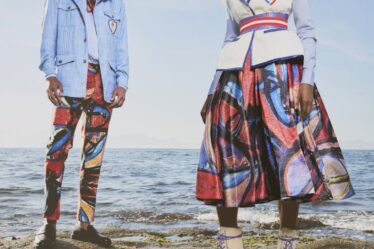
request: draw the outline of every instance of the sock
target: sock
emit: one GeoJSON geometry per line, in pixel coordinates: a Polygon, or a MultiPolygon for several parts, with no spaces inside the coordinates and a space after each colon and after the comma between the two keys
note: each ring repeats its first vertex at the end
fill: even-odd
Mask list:
{"type": "Polygon", "coordinates": [[[279,232],[278,249],[296,249],[296,247],[298,243],[298,230],[291,229],[287,228],[282,228],[279,232]]]}
{"type": "Polygon", "coordinates": [[[242,236],[242,232],[240,228],[228,227],[220,227],[219,235],[218,235],[217,239],[219,243],[219,248],[226,249],[244,249],[243,245],[242,236]]]}

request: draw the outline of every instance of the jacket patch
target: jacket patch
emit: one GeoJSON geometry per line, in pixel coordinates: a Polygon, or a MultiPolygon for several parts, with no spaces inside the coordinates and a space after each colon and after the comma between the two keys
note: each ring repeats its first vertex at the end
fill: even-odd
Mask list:
{"type": "Polygon", "coordinates": [[[109,27],[113,35],[114,34],[115,34],[117,30],[118,24],[116,20],[112,19],[113,20],[109,20],[109,27]]]}

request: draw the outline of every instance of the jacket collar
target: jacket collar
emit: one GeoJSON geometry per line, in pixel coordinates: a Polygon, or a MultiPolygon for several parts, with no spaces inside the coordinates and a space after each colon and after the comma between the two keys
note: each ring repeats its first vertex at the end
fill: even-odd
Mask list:
{"type": "MultiPolygon", "coordinates": [[[[72,0],[78,7],[80,9],[81,13],[85,13],[87,4],[87,0],[72,0]]],[[[110,0],[97,0],[96,3],[96,5],[100,3],[101,2],[108,1],[110,0]]]]}
{"type": "Polygon", "coordinates": [[[87,3],[86,0],[72,0],[77,6],[82,14],[85,13],[87,3]]]}

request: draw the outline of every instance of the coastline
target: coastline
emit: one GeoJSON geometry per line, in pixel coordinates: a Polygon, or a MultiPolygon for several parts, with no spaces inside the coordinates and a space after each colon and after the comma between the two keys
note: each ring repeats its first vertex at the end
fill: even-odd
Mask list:
{"type": "MultiPolygon", "coordinates": [[[[216,236],[216,231],[212,230],[194,228],[182,229],[177,229],[157,232],[146,230],[135,230],[109,228],[100,230],[103,234],[110,235],[113,241],[113,245],[111,248],[121,249],[136,248],[167,248],[190,249],[195,248],[208,249],[217,248],[216,243],[212,236],[216,236]]],[[[301,236],[299,249],[374,249],[374,242],[370,241],[363,241],[339,238],[337,237],[321,238],[301,236]]],[[[258,249],[275,249],[277,240],[277,232],[267,233],[245,232],[244,233],[244,242],[245,248],[258,249]]],[[[59,231],[58,238],[54,248],[63,249],[99,249],[100,247],[88,243],[70,240],[69,231],[59,231]]],[[[0,249],[16,249],[18,248],[31,249],[34,235],[30,234],[24,238],[9,240],[0,239],[0,249]]]]}
{"type": "MultiPolygon", "coordinates": [[[[186,248],[216,249],[216,243],[213,239],[217,231],[217,216],[214,207],[202,205],[194,197],[195,181],[195,166],[198,150],[106,150],[107,160],[101,181],[97,206],[96,221],[97,229],[113,238],[114,244],[113,248],[186,248]]],[[[337,202],[321,202],[307,203],[300,206],[299,225],[302,238],[301,249],[331,248],[348,249],[374,249],[374,215],[373,204],[374,199],[372,183],[373,175],[371,170],[374,166],[374,151],[352,151],[346,153],[347,162],[351,165],[353,178],[358,180],[353,184],[360,190],[354,198],[337,202]]],[[[44,205],[43,186],[43,151],[38,149],[12,149],[0,151],[3,172],[0,177],[0,249],[12,249],[31,248],[35,230],[40,226],[42,209],[44,205]],[[34,165],[32,170],[25,170],[25,165],[34,165]],[[12,241],[12,235],[19,238],[12,241]]],[[[239,210],[238,221],[244,232],[245,248],[258,249],[274,249],[277,239],[279,220],[276,201],[259,205],[255,208],[239,210]]],[[[59,235],[56,249],[99,248],[89,244],[69,240],[69,231],[75,224],[76,206],[79,178],[80,150],[72,150],[67,165],[64,178],[61,219],[58,226],[59,235]]]]}

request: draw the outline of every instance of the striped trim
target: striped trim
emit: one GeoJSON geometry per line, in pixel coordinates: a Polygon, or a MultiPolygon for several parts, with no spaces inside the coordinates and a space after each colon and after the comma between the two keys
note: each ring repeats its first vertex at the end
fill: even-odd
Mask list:
{"type": "Polygon", "coordinates": [[[328,185],[336,184],[345,182],[349,182],[350,179],[348,174],[345,174],[343,175],[332,177],[329,179],[328,180],[326,183],[328,185]]]}
{"type": "Polygon", "coordinates": [[[242,19],[240,22],[240,33],[244,33],[257,30],[268,29],[288,29],[288,14],[280,13],[265,13],[263,14],[257,15],[242,19]]]}
{"type": "Polygon", "coordinates": [[[277,0],[265,0],[269,5],[273,5],[277,0]]]}

